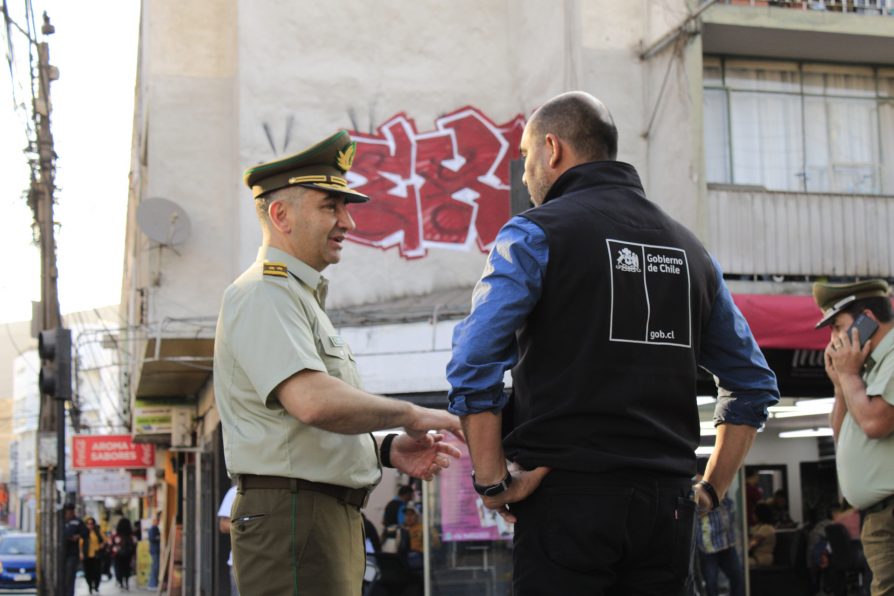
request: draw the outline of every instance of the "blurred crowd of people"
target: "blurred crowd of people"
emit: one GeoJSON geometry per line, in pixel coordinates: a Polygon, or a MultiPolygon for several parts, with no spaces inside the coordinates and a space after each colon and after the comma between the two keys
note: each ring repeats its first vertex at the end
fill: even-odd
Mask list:
{"type": "MultiPolygon", "coordinates": [[[[122,514],[112,528],[110,515],[98,522],[92,515],[82,519],[77,515],[74,503],[69,503],[64,506],[65,518],[64,537],[66,545],[65,585],[67,596],[73,596],[78,569],[82,569],[90,594],[98,593],[104,575],[109,582],[114,578],[118,587],[126,590],[130,590],[130,578],[135,574],[137,546],[142,537],[139,519],[134,524],[122,514]]],[[[146,534],[153,563],[148,587],[155,587],[157,583],[158,559],[160,536],[157,519],[146,534]]]]}

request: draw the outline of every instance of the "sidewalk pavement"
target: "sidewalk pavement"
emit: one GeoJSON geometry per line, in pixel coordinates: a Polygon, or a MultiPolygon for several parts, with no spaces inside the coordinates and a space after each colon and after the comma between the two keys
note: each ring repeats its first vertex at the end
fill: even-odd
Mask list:
{"type": "MultiPolygon", "coordinates": [[[[130,589],[126,590],[119,588],[114,578],[109,579],[103,574],[99,589],[99,596],[116,596],[120,595],[145,596],[156,594],[156,589],[136,588],[136,577],[130,577],[130,589]]],[[[75,596],[89,596],[89,591],[85,579],[79,574],[76,585],[75,592],[75,596]]]]}

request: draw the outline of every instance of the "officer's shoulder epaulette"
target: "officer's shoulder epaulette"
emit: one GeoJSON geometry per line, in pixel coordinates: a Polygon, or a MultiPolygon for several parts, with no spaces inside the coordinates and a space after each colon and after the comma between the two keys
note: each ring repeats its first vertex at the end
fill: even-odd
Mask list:
{"type": "Polygon", "coordinates": [[[286,264],[278,262],[265,261],[263,264],[263,276],[267,277],[286,278],[288,277],[288,270],[286,264]]]}

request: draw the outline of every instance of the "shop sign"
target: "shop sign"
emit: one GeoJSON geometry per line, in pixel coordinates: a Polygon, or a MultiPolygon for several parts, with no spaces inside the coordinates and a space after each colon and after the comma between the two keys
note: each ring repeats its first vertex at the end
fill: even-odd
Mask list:
{"type": "Polygon", "coordinates": [[[154,444],[134,444],[130,435],[74,435],[72,439],[72,468],[77,469],[122,468],[148,468],[154,466],[155,460],[154,444]]]}
{"type": "Polygon", "coordinates": [[[131,474],[124,470],[109,470],[105,471],[89,471],[83,472],[80,476],[80,495],[84,497],[101,497],[126,496],[132,494],[131,478],[131,474]]]}
{"type": "Polygon", "coordinates": [[[135,434],[139,435],[150,434],[169,434],[172,430],[172,417],[173,403],[161,401],[136,400],[133,413],[133,427],[135,434]]]}

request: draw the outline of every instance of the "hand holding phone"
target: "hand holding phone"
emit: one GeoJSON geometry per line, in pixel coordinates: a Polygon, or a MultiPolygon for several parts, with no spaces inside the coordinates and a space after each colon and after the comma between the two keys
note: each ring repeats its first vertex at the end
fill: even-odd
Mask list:
{"type": "Polygon", "coordinates": [[[852,339],[852,333],[855,328],[859,331],[860,348],[862,349],[866,343],[877,330],[879,325],[871,318],[864,313],[861,313],[854,321],[853,325],[848,329],[847,334],[849,339],[852,339]]]}

